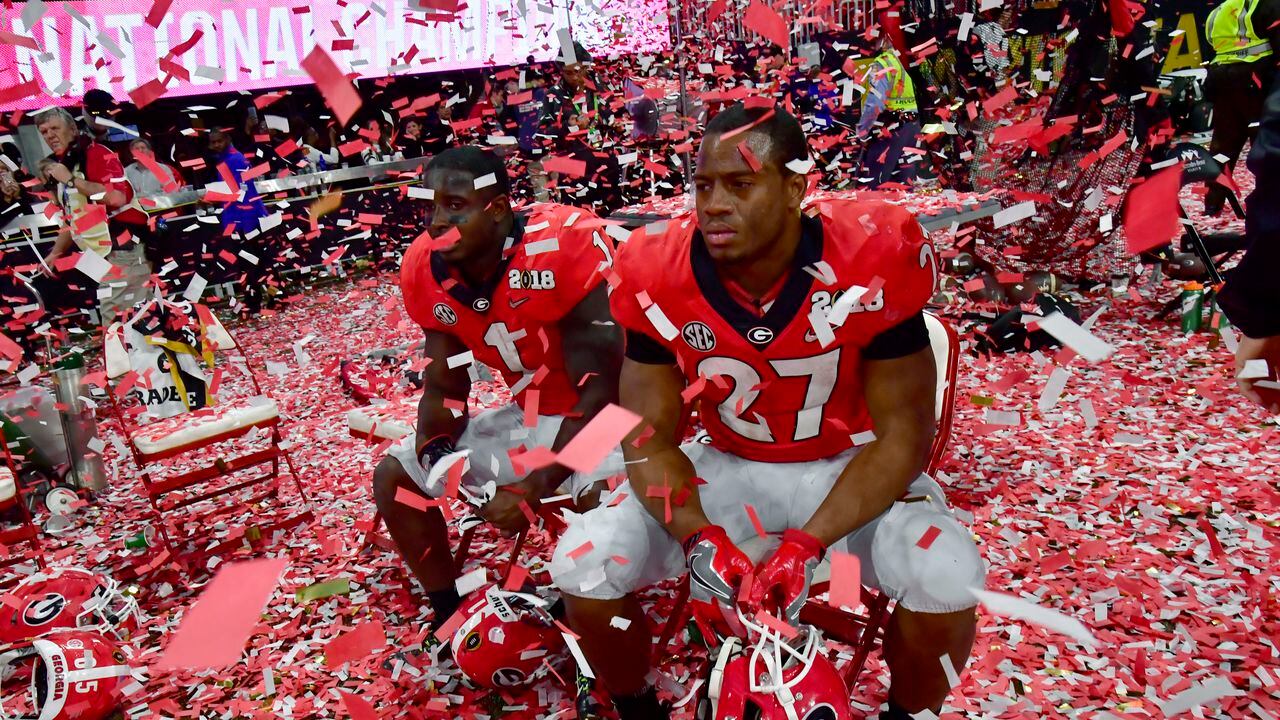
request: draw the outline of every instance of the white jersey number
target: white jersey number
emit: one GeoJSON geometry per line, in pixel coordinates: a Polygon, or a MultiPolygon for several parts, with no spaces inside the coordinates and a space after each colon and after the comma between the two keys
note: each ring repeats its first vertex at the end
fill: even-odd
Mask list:
{"type": "Polygon", "coordinates": [[[512,373],[523,373],[528,372],[522,362],[515,344],[516,341],[526,336],[523,330],[513,333],[509,331],[505,323],[497,322],[490,325],[484,336],[484,341],[498,352],[504,363],[512,373]]]}
{"type": "MultiPolygon", "coordinates": [[[[697,370],[700,375],[709,377],[717,375],[729,377],[734,383],[728,396],[717,408],[719,416],[730,429],[746,438],[760,442],[774,442],[774,437],[763,418],[754,421],[745,419],[760,393],[761,377],[753,367],[738,359],[726,357],[707,357],[699,364],[697,370]]],[[[827,353],[805,358],[773,360],[769,364],[778,377],[808,377],[808,382],[803,405],[797,413],[792,441],[800,441],[814,437],[820,433],[826,404],[830,399],[836,382],[841,348],[835,348],[827,353]]]]}

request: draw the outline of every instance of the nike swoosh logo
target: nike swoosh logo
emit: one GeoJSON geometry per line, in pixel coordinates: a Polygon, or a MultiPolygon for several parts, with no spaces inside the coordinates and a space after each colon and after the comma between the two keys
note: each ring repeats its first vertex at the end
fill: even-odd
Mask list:
{"type": "Polygon", "coordinates": [[[511,308],[516,308],[530,299],[530,297],[526,296],[519,299],[509,298],[509,303],[511,308]]]}
{"type": "MultiPolygon", "coordinates": [[[[715,551],[703,548],[695,548],[688,558],[688,568],[695,595],[699,587],[724,602],[729,604],[732,600],[732,590],[711,567],[715,551]]],[[[699,598],[695,596],[695,599],[703,599],[708,600],[711,598],[699,598]]]]}

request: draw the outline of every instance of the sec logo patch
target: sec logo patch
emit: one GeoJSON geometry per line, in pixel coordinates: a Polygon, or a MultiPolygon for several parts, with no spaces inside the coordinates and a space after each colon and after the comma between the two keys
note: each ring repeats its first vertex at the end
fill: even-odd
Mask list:
{"type": "Polygon", "coordinates": [[[703,352],[711,351],[715,346],[716,340],[713,331],[704,323],[700,321],[692,321],[685,324],[681,332],[682,337],[691,348],[703,352]]]}
{"type": "Polygon", "coordinates": [[[457,314],[447,304],[441,303],[437,303],[433,309],[433,314],[436,319],[443,324],[452,326],[457,323],[457,314]]]}

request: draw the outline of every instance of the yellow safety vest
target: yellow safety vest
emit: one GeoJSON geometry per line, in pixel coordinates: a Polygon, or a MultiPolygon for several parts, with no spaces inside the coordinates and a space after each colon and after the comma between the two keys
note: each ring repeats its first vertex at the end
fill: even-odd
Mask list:
{"type": "Polygon", "coordinates": [[[885,101],[886,109],[897,112],[917,112],[917,105],[913,81],[895,53],[891,50],[884,50],[868,68],[867,82],[868,88],[878,72],[887,72],[892,83],[885,101]]]}
{"type": "Polygon", "coordinates": [[[1206,22],[1205,29],[1208,40],[1215,52],[1215,56],[1211,63],[1217,65],[1255,62],[1272,54],[1270,43],[1257,35],[1252,19],[1252,14],[1259,0],[1227,0],[1211,12],[1206,22]]]}

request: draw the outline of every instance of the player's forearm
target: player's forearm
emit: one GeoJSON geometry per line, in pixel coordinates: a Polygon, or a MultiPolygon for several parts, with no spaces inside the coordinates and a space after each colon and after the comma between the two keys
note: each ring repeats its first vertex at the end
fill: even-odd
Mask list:
{"type": "Polygon", "coordinates": [[[874,441],[860,451],[848,464],[819,508],[802,529],[828,546],[858,529],[880,515],[905,493],[911,483],[921,471],[928,444],[917,432],[907,437],[888,436],[874,441]]]}
{"type": "Polygon", "coordinates": [[[465,410],[466,397],[456,401],[464,406],[461,414],[455,415],[455,411],[445,405],[447,398],[443,392],[428,386],[424,391],[418,406],[416,430],[417,446],[420,450],[429,441],[443,436],[456,443],[467,426],[468,416],[465,410]]]}
{"type": "MultiPolygon", "coordinates": [[[[589,377],[580,390],[578,401],[575,405],[573,414],[564,418],[552,445],[552,450],[558,452],[572,440],[604,407],[617,399],[616,382],[609,380],[607,376],[596,373],[589,377]]],[[[528,477],[541,497],[552,493],[572,475],[573,470],[565,466],[556,463],[531,473],[528,477]]],[[[616,369],[611,377],[617,378],[616,369]]]]}
{"type": "Polygon", "coordinates": [[[700,502],[693,463],[678,446],[668,445],[658,448],[634,449],[630,438],[624,442],[624,456],[627,462],[628,474],[633,492],[646,508],[678,541],[711,524],[704,512],[700,502]]]}

